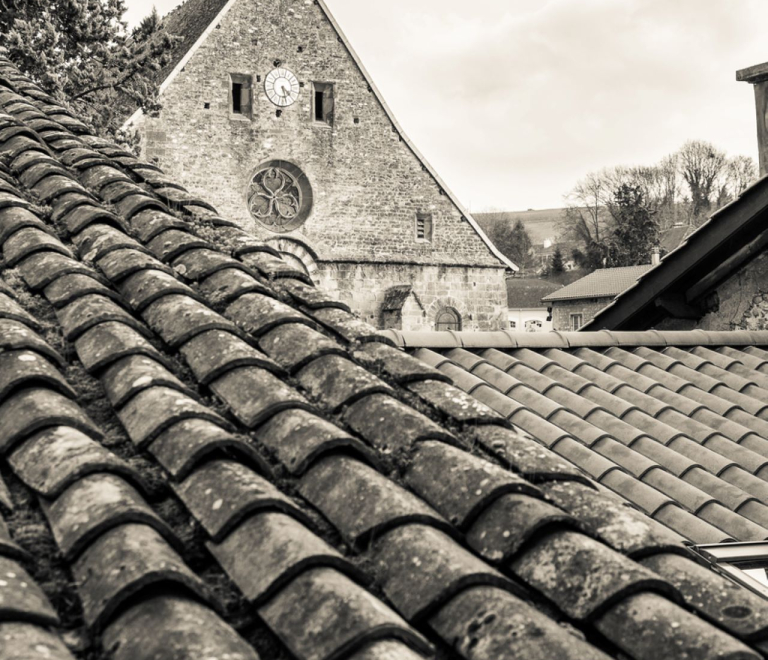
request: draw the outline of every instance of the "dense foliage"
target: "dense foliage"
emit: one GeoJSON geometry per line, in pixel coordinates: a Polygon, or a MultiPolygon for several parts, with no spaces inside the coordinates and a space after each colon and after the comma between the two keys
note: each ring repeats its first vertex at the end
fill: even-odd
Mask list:
{"type": "Polygon", "coordinates": [[[98,134],[121,139],[120,126],[137,107],[150,114],[158,110],[155,75],[167,62],[174,39],[163,31],[156,10],[131,31],[122,20],[126,8],[123,0],[0,0],[0,44],[9,50],[8,55],[20,68],[60,101],[71,104],[78,117],[90,125],[98,134]]]}
{"type": "Polygon", "coordinates": [[[492,224],[489,237],[500,251],[522,270],[526,270],[530,267],[532,256],[532,242],[524,225],[520,219],[513,223],[499,219],[492,224]]]}
{"type": "Polygon", "coordinates": [[[616,189],[612,202],[614,207],[612,213],[615,220],[611,245],[612,251],[612,259],[615,264],[624,266],[639,265],[650,263],[652,250],[659,242],[659,227],[646,203],[644,192],[641,187],[623,184],[616,189]]]}
{"type": "Polygon", "coordinates": [[[565,272],[565,263],[563,255],[561,250],[558,246],[554,252],[551,258],[550,267],[550,273],[554,275],[560,274],[565,272]]]}

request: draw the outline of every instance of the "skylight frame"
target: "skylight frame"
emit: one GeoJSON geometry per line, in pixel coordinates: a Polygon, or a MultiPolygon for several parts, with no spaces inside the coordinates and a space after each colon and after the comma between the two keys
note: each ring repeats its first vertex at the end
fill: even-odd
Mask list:
{"type": "Polygon", "coordinates": [[[700,556],[706,560],[715,571],[729,578],[733,581],[768,600],[768,542],[727,542],[723,543],[695,545],[691,548],[700,556]],[[762,568],[766,570],[766,582],[764,583],[746,572],[746,565],[756,562],[757,566],[750,566],[749,569],[762,568]]]}

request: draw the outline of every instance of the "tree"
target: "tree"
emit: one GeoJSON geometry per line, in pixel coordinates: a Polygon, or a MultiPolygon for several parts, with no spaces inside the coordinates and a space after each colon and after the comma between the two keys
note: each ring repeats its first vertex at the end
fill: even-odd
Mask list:
{"type": "Polygon", "coordinates": [[[611,174],[607,169],[599,172],[591,172],[578,182],[566,197],[566,208],[563,228],[570,238],[588,247],[592,243],[600,243],[603,239],[605,226],[608,219],[606,215],[606,204],[610,191],[610,182],[611,174]]]}
{"type": "Polygon", "coordinates": [[[612,266],[625,266],[638,265],[650,263],[652,248],[659,242],[659,227],[651,211],[648,207],[643,189],[638,185],[621,184],[614,193],[612,204],[613,209],[612,214],[616,222],[611,242],[610,259],[612,266]]]}
{"type": "Polygon", "coordinates": [[[612,193],[607,202],[609,211],[614,221],[617,220],[614,203],[616,191],[623,185],[638,188],[642,194],[645,207],[665,228],[674,224],[677,217],[677,205],[680,200],[680,180],[677,164],[677,156],[673,154],[663,159],[657,164],[649,166],[618,167],[608,171],[613,173],[608,182],[612,193]]]}
{"type": "Polygon", "coordinates": [[[563,255],[561,249],[557,246],[551,258],[550,267],[550,274],[555,275],[565,272],[565,265],[563,255]]]}
{"type": "Polygon", "coordinates": [[[709,215],[717,200],[717,194],[718,188],[716,184],[727,168],[727,159],[725,153],[721,151],[708,142],[696,140],[690,140],[683,145],[677,155],[681,175],[687,184],[690,195],[692,222],[700,225],[709,215]]]}
{"type": "Polygon", "coordinates": [[[757,168],[751,157],[739,156],[729,159],[711,144],[701,141],[689,141],[677,152],[651,166],[613,167],[590,173],[580,180],[566,196],[566,208],[563,221],[563,234],[576,244],[572,254],[579,266],[589,270],[614,265],[632,264],[637,251],[644,255],[649,247],[641,242],[644,230],[656,238],[659,232],[681,221],[696,225],[705,221],[713,210],[737,198],[757,177],[757,168]],[[646,229],[637,231],[633,229],[635,225],[646,229]]]}
{"type": "Polygon", "coordinates": [[[137,107],[150,114],[158,110],[155,74],[169,62],[170,50],[176,39],[165,33],[155,10],[130,32],[122,19],[125,9],[124,0],[1,0],[0,5],[0,44],[8,49],[10,59],[61,103],[70,103],[75,113],[98,133],[113,138],[118,137],[123,122],[137,107]]]}
{"type": "Polygon", "coordinates": [[[749,156],[738,155],[728,161],[726,169],[726,182],[731,200],[736,198],[742,194],[744,190],[757,180],[758,176],[758,169],[754,160],[749,156]]]}
{"type": "Polygon", "coordinates": [[[610,245],[603,242],[600,243],[592,242],[583,251],[577,248],[572,250],[572,257],[578,266],[583,269],[591,271],[608,266],[610,258],[610,245]]]}
{"type": "Polygon", "coordinates": [[[507,221],[498,221],[491,226],[490,237],[493,242],[503,254],[524,271],[530,268],[532,264],[532,243],[528,233],[522,221],[518,218],[514,224],[507,221]]]}
{"type": "Polygon", "coordinates": [[[591,172],[581,179],[565,197],[566,207],[561,224],[561,235],[577,245],[572,254],[576,262],[580,267],[590,270],[603,266],[605,247],[605,238],[609,230],[611,219],[607,206],[614,172],[606,169],[598,172],[591,172]]]}

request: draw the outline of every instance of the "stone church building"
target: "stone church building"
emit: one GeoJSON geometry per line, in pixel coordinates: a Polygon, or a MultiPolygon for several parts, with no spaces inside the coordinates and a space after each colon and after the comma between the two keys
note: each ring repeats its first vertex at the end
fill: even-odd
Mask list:
{"type": "Polygon", "coordinates": [[[162,110],[156,118],[136,113],[128,122],[140,132],[143,154],[188,188],[213,203],[222,216],[238,222],[275,247],[289,262],[306,270],[315,282],[345,302],[365,320],[380,327],[419,330],[445,329],[490,330],[506,326],[505,273],[517,268],[499,252],[407,138],[322,0],[187,0],[164,19],[169,33],[182,37],[167,68],[160,74],[162,110]]]}

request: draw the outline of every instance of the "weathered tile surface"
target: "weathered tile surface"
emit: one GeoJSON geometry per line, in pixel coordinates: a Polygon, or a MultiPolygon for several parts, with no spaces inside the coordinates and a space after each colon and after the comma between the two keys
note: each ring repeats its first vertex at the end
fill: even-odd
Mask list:
{"type": "MultiPolygon", "coordinates": [[[[643,511],[694,542],[715,541],[718,537],[746,541],[768,538],[763,506],[765,478],[764,412],[763,373],[747,367],[751,356],[734,346],[721,346],[723,334],[699,332],[694,343],[687,334],[637,333],[619,340],[606,330],[586,342],[575,336],[572,350],[567,336],[556,333],[527,342],[522,336],[514,348],[484,346],[475,350],[446,346],[438,334],[429,347],[429,338],[400,333],[407,345],[421,344],[413,354],[452,378],[459,387],[496,410],[540,442],[643,511]],[[724,368],[738,365],[738,375],[724,368]]],[[[627,552],[641,554],[662,540],[657,531],[648,530],[607,541],[627,552]]],[[[577,503],[589,523],[608,530],[607,521],[617,510],[595,502],[600,519],[589,506],[581,506],[583,491],[572,490],[577,499],[568,501],[558,495],[558,505],[567,509],[577,503]]],[[[504,440],[496,426],[476,431],[481,444],[504,462],[504,440]]],[[[623,521],[626,531],[642,529],[623,521]]]]}

